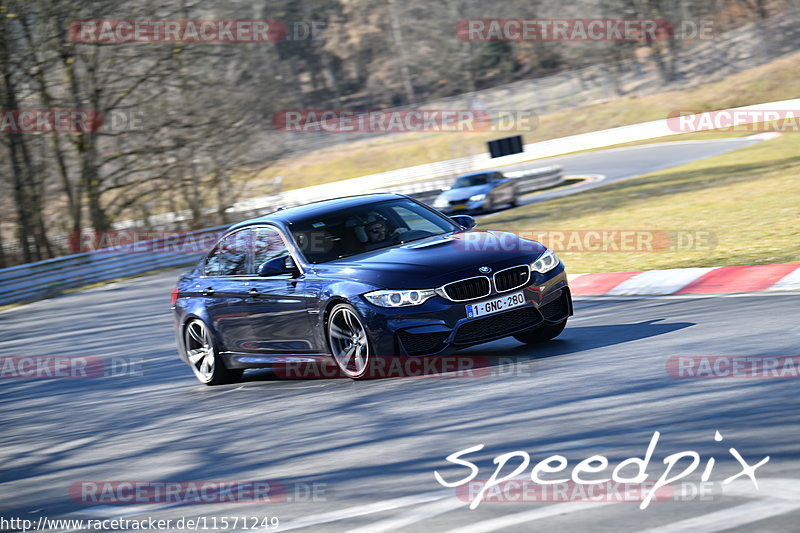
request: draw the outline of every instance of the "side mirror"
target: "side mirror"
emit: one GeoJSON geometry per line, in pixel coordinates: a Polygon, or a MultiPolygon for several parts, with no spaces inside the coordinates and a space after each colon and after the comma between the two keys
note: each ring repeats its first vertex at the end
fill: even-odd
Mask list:
{"type": "Polygon", "coordinates": [[[292,258],[293,257],[287,255],[274,258],[261,264],[258,268],[257,271],[258,276],[265,277],[286,274],[294,274],[299,272],[299,271],[292,258]]]}
{"type": "Polygon", "coordinates": [[[473,217],[468,215],[457,215],[450,218],[457,224],[467,229],[471,229],[475,227],[477,223],[473,217]]]}

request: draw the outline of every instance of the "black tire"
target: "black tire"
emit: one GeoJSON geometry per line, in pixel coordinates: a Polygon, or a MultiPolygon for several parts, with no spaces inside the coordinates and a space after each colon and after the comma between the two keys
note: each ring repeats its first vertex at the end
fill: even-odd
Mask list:
{"type": "Polygon", "coordinates": [[[516,194],[516,192],[512,197],[510,204],[509,204],[511,208],[514,208],[518,206],[518,198],[516,194]]]}
{"type": "Polygon", "coordinates": [[[533,330],[514,335],[515,339],[521,342],[529,344],[534,344],[548,341],[558,336],[565,328],[567,321],[566,319],[561,322],[554,324],[544,324],[533,330]]]}
{"type": "Polygon", "coordinates": [[[373,365],[374,351],[365,327],[359,313],[352,305],[341,303],[334,306],[328,315],[326,326],[326,336],[331,355],[342,374],[353,379],[368,379],[373,365]],[[349,349],[355,350],[348,357],[349,349]]]}
{"type": "Polygon", "coordinates": [[[242,369],[227,369],[220,355],[215,341],[207,325],[201,319],[192,319],[187,324],[184,330],[184,346],[185,354],[195,376],[201,383],[211,386],[236,382],[241,378],[243,373],[242,369]]]}

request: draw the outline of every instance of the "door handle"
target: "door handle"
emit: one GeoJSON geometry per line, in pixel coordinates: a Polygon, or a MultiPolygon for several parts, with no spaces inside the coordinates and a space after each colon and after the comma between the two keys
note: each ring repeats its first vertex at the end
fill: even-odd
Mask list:
{"type": "Polygon", "coordinates": [[[201,291],[203,295],[209,295],[207,296],[213,295],[215,291],[213,287],[207,287],[201,291]]]}
{"type": "Polygon", "coordinates": [[[250,288],[248,292],[250,296],[255,296],[259,295],[259,290],[256,288],[250,288]]]}

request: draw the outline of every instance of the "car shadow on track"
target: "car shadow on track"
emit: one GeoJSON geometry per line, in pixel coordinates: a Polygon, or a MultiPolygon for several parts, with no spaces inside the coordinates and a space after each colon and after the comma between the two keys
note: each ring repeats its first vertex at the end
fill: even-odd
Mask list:
{"type": "MultiPolygon", "coordinates": [[[[670,333],[694,325],[690,322],[664,322],[661,318],[628,324],[568,327],[558,339],[535,345],[523,344],[509,338],[477,346],[445,356],[413,357],[380,357],[375,360],[366,379],[374,380],[393,378],[452,377],[481,377],[489,374],[492,368],[509,367],[521,362],[577,353],[670,333]]],[[[350,379],[339,371],[332,360],[320,363],[293,363],[269,369],[249,370],[240,381],[245,382],[350,379]]]]}
{"type": "MultiPolygon", "coordinates": [[[[510,351],[515,353],[527,352],[531,359],[540,359],[611,346],[618,344],[640,340],[676,331],[696,325],[692,322],[664,322],[662,318],[634,323],[626,324],[567,327],[559,337],[551,341],[535,345],[520,345],[510,351]]],[[[506,349],[502,352],[506,355],[510,352],[506,349]]]]}

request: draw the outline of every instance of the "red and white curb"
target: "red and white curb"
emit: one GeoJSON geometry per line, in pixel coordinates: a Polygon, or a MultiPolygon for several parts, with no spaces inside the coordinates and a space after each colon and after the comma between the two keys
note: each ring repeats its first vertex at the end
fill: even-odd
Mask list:
{"type": "Polygon", "coordinates": [[[690,294],[722,294],[767,291],[787,291],[800,290],[800,263],[673,269],[661,270],[584,274],[573,274],[568,276],[572,294],[576,296],[624,296],[690,294]]]}

